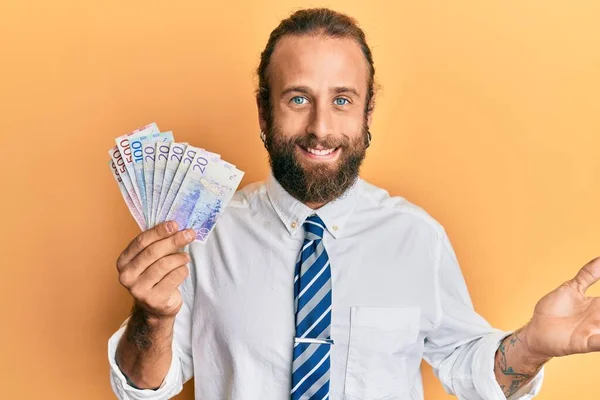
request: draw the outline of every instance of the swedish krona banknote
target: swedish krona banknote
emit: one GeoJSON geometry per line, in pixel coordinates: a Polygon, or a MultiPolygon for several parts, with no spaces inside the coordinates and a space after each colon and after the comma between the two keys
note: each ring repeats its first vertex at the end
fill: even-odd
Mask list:
{"type": "Polygon", "coordinates": [[[145,230],[167,220],[176,220],[180,229],[191,228],[196,232],[196,240],[205,243],[214,226],[240,184],[244,173],[231,164],[222,160],[219,155],[185,143],[175,143],[172,131],[161,132],[155,122],[118,137],[115,140],[115,146],[109,150],[110,159],[109,166],[123,198],[129,210],[140,229],[145,230]]]}

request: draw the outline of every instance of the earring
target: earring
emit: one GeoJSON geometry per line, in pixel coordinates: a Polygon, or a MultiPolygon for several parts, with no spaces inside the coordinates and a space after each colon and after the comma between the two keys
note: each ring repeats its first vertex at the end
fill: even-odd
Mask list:
{"type": "Polygon", "coordinates": [[[369,130],[367,132],[367,143],[365,148],[368,148],[370,146],[372,138],[372,136],[369,130]]]}
{"type": "Polygon", "coordinates": [[[263,143],[264,147],[267,148],[267,144],[266,135],[262,129],[260,132],[260,138],[263,143]]]}

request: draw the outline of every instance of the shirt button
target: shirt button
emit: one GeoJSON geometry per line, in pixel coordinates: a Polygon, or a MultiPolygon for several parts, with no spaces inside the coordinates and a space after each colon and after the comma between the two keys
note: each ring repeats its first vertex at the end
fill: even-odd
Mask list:
{"type": "Polygon", "coordinates": [[[292,229],[296,228],[297,224],[295,221],[291,223],[291,227],[292,229]]]}
{"type": "Polygon", "coordinates": [[[334,231],[337,231],[338,230],[338,226],[337,225],[333,225],[332,227],[334,231]]]}

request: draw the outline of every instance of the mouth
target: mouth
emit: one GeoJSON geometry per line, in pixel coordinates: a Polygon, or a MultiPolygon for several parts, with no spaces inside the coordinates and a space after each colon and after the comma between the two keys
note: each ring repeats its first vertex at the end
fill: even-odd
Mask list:
{"type": "Polygon", "coordinates": [[[299,145],[297,146],[304,157],[312,160],[327,161],[336,159],[340,153],[341,147],[329,148],[330,149],[320,148],[305,148],[299,145]]]}

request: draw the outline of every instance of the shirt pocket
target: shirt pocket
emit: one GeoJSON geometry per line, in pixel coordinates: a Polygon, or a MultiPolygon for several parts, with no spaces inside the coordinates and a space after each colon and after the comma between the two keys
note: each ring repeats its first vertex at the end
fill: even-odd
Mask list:
{"type": "Polygon", "coordinates": [[[407,358],[417,341],[420,324],[420,308],[416,306],[355,306],[350,308],[350,331],[344,393],[357,399],[368,400],[396,399],[400,395],[406,393],[410,386],[408,381],[407,358]]]}

